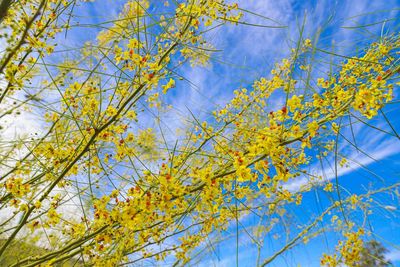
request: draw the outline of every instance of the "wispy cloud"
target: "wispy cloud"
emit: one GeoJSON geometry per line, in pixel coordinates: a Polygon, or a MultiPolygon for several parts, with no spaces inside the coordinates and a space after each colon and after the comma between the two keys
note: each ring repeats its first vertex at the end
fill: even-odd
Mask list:
{"type": "MultiPolygon", "coordinates": [[[[334,164],[334,156],[332,155],[328,157],[325,161],[331,163],[323,168],[319,162],[314,163],[310,168],[308,172],[314,176],[319,176],[323,177],[322,182],[326,182],[337,177],[341,177],[347,174],[349,174],[363,168],[367,168],[370,164],[378,162],[381,160],[393,155],[398,154],[400,150],[400,142],[396,139],[390,138],[385,134],[379,134],[367,126],[357,127],[355,131],[363,137],[361,143],[358,147],[358,150],[345,141],[340,142],[337,161],[340,161],[342,157],[347,158],[347,162],[344,166],[340,166],[337,162],[337,172],[335,171],[334,164]]],[[[308,186],[312,185],[309,177],[303,176],[285,185],[284,188],[291,191],[298,191],[304,186],[308,186]]]]}
{"type": "Polygon", "coordinates": [[[391,251],[386,254],[385,255],[385,259],[386,259],[392,262],[392,263],[399,262],[400,262],[400,250],[394,250],[392,251],[391,251]]]}
{"type": "Polygon", "coordinates": [[[386,259],[392,262],[392,263],[399,262],[400,262],[400,250],[394,250],[392,251],[391,251],[386,254],[385,255],[385,259],[386,259]]]}

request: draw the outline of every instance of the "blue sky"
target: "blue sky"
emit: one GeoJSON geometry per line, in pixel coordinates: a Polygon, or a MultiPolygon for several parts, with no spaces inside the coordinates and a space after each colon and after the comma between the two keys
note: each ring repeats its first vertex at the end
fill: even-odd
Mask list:
{"type": "MultiPolygon", "coordinates": [[[[285,57],[298,40],[300,29],[304,23],[304,38],[311,38],[319,49],[330,51],[343,55],[352,56],[357,54],[356,48],[360,49],[369,42],[379,40],[380,36],[397,32],[400,21],[400,1],[365,1],[301,1],[239,0],[240,8],[254,12],[262,16],[246,13],[244,18],[246,22],[273,27],[238,26],[228,25],[218,28],[207,34],[207,38],[221,51],[214,54],[210,66],[191,68],[185,65],[178,73],[184,78],[165,100],[176,107],[174,111],[164,115],[163,119],[168,120],[170,138],[173,139],[176,129],[183,127],[185,123],[184,118],[190,116],[190,111],[203,120],[208,120],[211,111],[227,102],[233,95],[233,90],[242,87],[250,88],[252,81],[262,76],[267,76],[275,62],[285,57]],[[273,22],[264,17],[273,18],[273,22]]],[[[365,154],[351,147],[342,137],[338,150],[349,159],[349,168],[339,169],[339,182],[347,192],[362,193],[369,189],[391,184],[399,180],[400,172],[400,140],[394,136],[393,128],[400,133],[399,104],[391,104],[384,108],[384,112],[391,124],[391,127],[381,114],[369,124],[384,130],[391,134],[386,134],[353,119],[356,143],[365,154]]],[[[389,249],[388,256],[396,266],[400,266],[400,243],[399,212],[400,206],[398,197],[380,193],[373,202],[375,212],[369,216],[369,223],[376,239],[380,241],[389,249]]],[[[310,241],[307,245],[296,248],[278,258],[271,266],[319,266],[319,259],[322,253],[334,249],[338,236],[333,233],[326,233],[310,241]]],[[[118,13],[124,1],[102,0],[76,7],[80,16],[73,19],[81,24],[93,24],[114,18],[118,13]]],[[[305,194],[302,209],[290,209],[297,221],[305,223],[311,214],[317,214],[327,207],[329,198],[336,199],[335,192],[329,195],[317,189],[305,194]]],[[[231,266],[236,264],[236,236],[214,247],[216,252],[212,252],[198,265],[203,266],[231,266]]],[[[79,46],[85,41],[94,40],[99,29],[78,27],[69,31],[67,41],[61,38],[62,48],[79,46]]],[[[240,266],[254,266],[256,258],[255,246],[251,245],[245,233],[241,232],[240,237],[239,256],[240,266]]],[[[333,163],[328,161],[322,167],[318,162],[312,163],[309,170],[314,173],[324,173],[326,179],[334,179],[334,174],[328,165],[333,163]]],[[[271,249],[278,249],[282,244],[271,236],[266,237],[262,254],[264,258],[270,255],[271,249]]],[[[153,0],[149,11],[156,13],[162,11],[161,1],[153,0]]],[[[257,223],[257,218],[250,216],[242,219],[243,226],[251,226],[257,223]]],[[[270,103],[271,109],[277,109],[283,105],[283,99],[276,97],[270,103]]],[[[322,62],[314,75],[323,77],[329,69],[322,62]]],[[[305,177],[301,177],[288,186],[294,190],[303,184],[305,177]]],[[[349,128],[342,133],[350,140],[353,140],[349,128]]],[[[320,52],[318,60],[331,59],[325,54],[320,52]]],[[[340,62],[343,58],[333,57],[334,62],[340,62]]],[[[395,89],[395,99],[399,97],[398,87],[395,89]]],[[[282,227],[278,227],[274,235],[282,231],[282,227]]],[[[232,228],[224,236],[228,236],[232,228]]]]}

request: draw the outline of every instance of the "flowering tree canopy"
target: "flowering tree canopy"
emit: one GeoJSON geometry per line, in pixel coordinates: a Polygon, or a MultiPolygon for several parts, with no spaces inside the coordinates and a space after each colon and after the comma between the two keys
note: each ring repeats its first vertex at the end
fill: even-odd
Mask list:
{"type": "MultiPolygon", "coordinates": [[[[5,263],[14,266],[55,266],[59,264],[85,266],[115,266],[153,262],[166,265],[194,265],[200,256],[212,252],[214,244],[233,237],[239,250],[239,235],[248,235],[258,250],[257,265],[264,266],[276,260],[285,253],[332,230],[340,236],[331,250],[319,255],[321,266],[358,266],[365,239],[371,234],[366,217],[372,212],[374,196],[387,192],[397,199],[400,184],[395,182],[369,188],[360,193],[349,193],[339,182],[338,176],[348,163],[346,156],[338,151],[339,141],[353,125],[349,118],[371,124],[386,105],[395,103],[399,72],[400,38],[396,32],[369,40],[361,50],[342,56],[320,49],[316,38],[305,36],[300,29],[290,52],[266,73],[250,83],[237,87],[228,101],[220,105],[210,105],[207,116],[199,116],[188,109],[183,123],[175,127],[166,114],[176,114],[173,98],[188,85],[180,70],[207,67],[221,48],[212,43],[211,32],[224,27],[234,31],[239,25],[256,26],[245,20],[249,12],[235,2],[220,0],[153,1],[145,0],[126,0],[114,18],[90,24],[79,23],[79,10],[102,5],[103,1],[53,0],[1,1],[0,21],[2,49],[0,63],[1,83],[0,96],[0,178],[1,182],[0,197],[0,259],[24,245],[31,245],[30,251],[5,263]],[[293,218],[293,210],[308,209],[303,197],[315,190],[331,195],[320,211],[300,222],[293,218]],[[312,163],[325,160],[331,161],[334,174],[331,180],[309,169],[312,163]],[[62,42],[87,31],[97,35],[91,40],[66,48],[62,42]],[[11,124],[19,120],[26,120],[37,125],[10,135],[11,124]],[[275,246],[266,248],[265,237],[284,229],[275,246]],[[334,63],[326,63],[330,69],[323,73],[316,71],[328,57],[334,57],[334,63]],[[250,225],[245,221],[251,216],[261,223],[250,225]]],[[[272,21],[269,28],[284,28],[272,21]]],[[[388,119],[395,136],[399,137],[388,119]]]]}

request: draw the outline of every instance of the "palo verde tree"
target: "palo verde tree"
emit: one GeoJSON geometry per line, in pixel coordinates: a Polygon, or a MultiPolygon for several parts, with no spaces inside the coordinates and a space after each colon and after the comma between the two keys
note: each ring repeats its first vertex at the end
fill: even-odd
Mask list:
{"type": "Polygon", "coordinates": [[[388,250],[380,244],[377,240],[372,240],[365,243],[364,247],[361,252],[360,262],[357,264],[360,266],[389,266],[391,265],[390,261],[386,260],[385,257],[384,253],[388,250]]]}
{"type": "Polygon", "coordinates": [[[6,135],[7,123],[2,126],[0,157],[0,192],[1,232],[0,256],[9,255],[21,242],[34,246],[32,253],[9,262],[13,266],[49,266],[74,262],[78,265],[113,266],[141,263],[149,259],[179,265],[192,265],[194,259],[218,232],[224,232],[233,224],[239,226],[243,217],[255,213],[266,222],[252,238],[262,252],[263,237],[280,224],[290,205],[301,206],[304,193],[322,185],[325,192],[337,192],[339,197],[303,225],[291,229],[283,245],[267,257],[257,259],[257,265],[265,266],[296,246],[323,233],[327,229],[337,232],[341,237],[333,252],[321,255],[321,264],[328,266],[357,266],[361,258],[366,226],[346,214],[356,213],[369,214],[368,201],[373,195],[396,190],[400,185],[396,183],[361,194],[345,195],[339,186],[308,172],[308,166],[316,157],[334,157],[335,170],[347,160],[337,153],[337,140],[345,126],[342,119],[354,113],[364,120],[372,119],[389,102],[393,101],[395,84],[400,68],[398,62],[400,39],[396,33],[373,41],[363,50],[345,58],[325,77],[314,79],[312,74],[313,58],[317,51],[311,40],[301,36],[289,56],[246,88],[238,88],[229,102],[213,111],[211,119],[202,120],[193,115],[186,118],[188,122],[177,136],[166,136],[160,118],[152,115],[165,113],[172,108],[164,101],[180,82],[179,69],[184,66],[206,65],[216,50],[207,39],[207,33],[226,24],[247,23],[241,18],[245,12],[238,4],[220,0],[165,1],[165,13],[153,14],[148,0],[126,1],[120,13],[112,20],[93,25],[70,24],[77,6],[90,4],[73,0],[22,0],[1,2],[1,39],[5,46],[1,54],[0,69],[3,83],[0,93],[0,116],[8,121],[18,120],[29,111],[40,124],[41,129],[15,136],[6,135]],[[75,28],[91,26],[102,28],[95,39],[71,50],[72,56],[57,58],[57,41],[60,36],[67,38],[75,28]],[[275,95],[283,95],[285,100],[280,108],[271,111],[271,100],[275,95]],[[287,185],[300,177],[310,177],[301,187],[293,191],[287,185]]]}

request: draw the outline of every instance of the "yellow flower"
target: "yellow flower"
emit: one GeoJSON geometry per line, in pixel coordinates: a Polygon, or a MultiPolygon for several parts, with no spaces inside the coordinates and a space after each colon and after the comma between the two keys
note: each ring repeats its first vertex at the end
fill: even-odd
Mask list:
{"type": "Polygon", "coordinates": [[[329,182],[329,183],[326,184],[323,190],[327,192],[332,192],[333,190],[333,184],[329,182]]]}
{"type": "Polygon", "coordinates": [[[312,43],[310,39],[305,39],[304,43],[304,47],[308,48],[312,46],[312,43]]]}
{"type": "Polygon", "coordinates": [[[142,44],[140,43],[139,42],[136,38],[132,38],[131,40],[130,38],[128,45],[127,43],[127,48],[132,49],[137,49],[142,47],[142,44]]]}
{"type": "Polygon", "coordinates": [[[136,112],[132,110],[131,110],[127,112],[126,116],[127,118],[132,120],[136,120],[137,116],[136,112]]]}
{"type": "Polygon", "coordinates": [[[290,111],[293,112],[295,109],[300,108],[302,107],[301,100],[302,96],[293,95],[293,97],[287,101],[287,105],[290,111]]]}
{"type": "Polygon", "coordinates": [[[111,105],[107,107],[106,111],[106,115],[110,117],[111,117],[117,114],[117,110],[113,105],[112,107],[111,105]]]}
{"type": "Polygon", "coordinates": [[[342,158],[340,162],[339,163],[339,164],[342,168],[347,162],[346,158],[342,158]]]}
{"type": "Polygon", "coordinates": [[[316,134],[319,127],[319,124],[315,121],[312,122],[307,125],[307,126],[310,137],[314,137],[316,134]]]}
{"type": "Polygon", "coordinates": [[[162,86],[163,90],[163,94],[166,94],[169,89],[175,87],[175,80],[171,79],[170,79],[167,84],[162,86]]]}
{"type": "Polygon", "coordinates": [[[385,55],[387,54],[389,50],[387,46],[383,44],[379,44],[378,49],[379,47],[379,52],[385,55]]]}
{"type": "Polygon", "coordinates": [[[41,208],[42,204],[40,201],[36,201],[34,204],[35,208],[37,209],[41,208]]]}
{"type": "Polygon", "coordinates": [[[350,202],[353,206],[357,204],[359,200],[358,196],[356,195],[352,195],[350,198],[350,202]]]}

